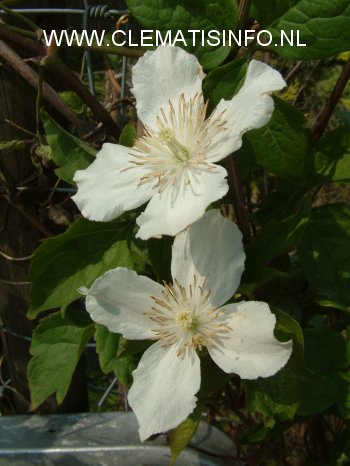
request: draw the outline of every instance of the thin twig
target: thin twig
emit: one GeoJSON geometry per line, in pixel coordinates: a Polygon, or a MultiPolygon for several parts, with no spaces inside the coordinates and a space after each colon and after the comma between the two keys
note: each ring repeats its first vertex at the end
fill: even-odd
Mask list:
{"type": "Polygon", "coordinates": [[[0,278],[0,283],[9,285],[20,286],[27,285],[31,285],[31,282],[25,281],[21,282],[17,281],[13,281],[7,280],[0,278]]]}
{"type": "Polygon", "coordinates": [[[234,208],[237,224],[243,235],[243,241],[246,247],[253,239],[251,228],[248,217],[248,211],[247,213],[245,198],[241,182],[240,182],[233,154],[225,158],[226,169],[228,173],[228,177],[229,191],[233,202],[234,208]]]}
{"type": "MultiPolygon", "coordinates": [[[[17,129],[33,137],[34,138],[36,138],[36,134],[24,128],[9,120],[5,118],[4,121],[17,129]]],[[[34,140],[33,138],[32,143],[34,140]]]]}
{"type": "Polygon", "coordinates": [[[350,78],[350,57],[347,62],[344,66],[342,71],[333,90],[329,99],[325,106],[319,115],[313,129],[312,138],[314,142],[318,141],[321,137],[335,109],[348,82],[350,78]]]}
{"type": "Polygon", "coordinates": [[[4,257],[7,260],[15,262],[19,262],[26,261],[32,259],[33,255],[34,254],[32,254],[28,256],[22,257],[14,257],[7,254],[0,250],[0,256],[4,257]]]}

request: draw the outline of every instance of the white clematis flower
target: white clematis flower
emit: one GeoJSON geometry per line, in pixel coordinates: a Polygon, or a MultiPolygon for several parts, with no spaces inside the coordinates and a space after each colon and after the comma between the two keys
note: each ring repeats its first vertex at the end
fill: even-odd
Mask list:
{"type": "Polygon", "coordinates": [[[161,285],[126,268],[118,268],[107,272],[94,282],[86,297],[86,307],[93,320],[108,327],[110,331],[120,333],[128,340],[151,339],[157,341],[144,352],[137,369],[133,373],[134,381],[127,398],[138,419],[142,441],[153,434],[166,431],[176,427],[194,410],[197,401],[196,394],[200,387],[200,359],[196,351],[206,348],[214,362],[225,372],[237,374],[243,378],[250,379],[272,376],[287,363],[292,350],[292,342],[280,342],[274,337],[275,317],[265,302],[243,302],[224,305],[234,294],[239,284],[245,261],[240,232],[235,225],[216,210],[212,210],[176,237],[173,244],[171,270],[174,284],[161,285]]]}
{"type": "Polygon", "coordinates": [[[138,115],[145,127],[145,135],[138,140],[132,149],[116,144],[104,144],[96,159],[87,169],[77,171],[74,178],[79,190],[73,199],[86,218],[98,221],[110,221],[128,210],[136,208],[149,201],[145,210],[136,220],[140,228],[137,236],[144,239],[165,234],[175,235],[202,216],[208,205],[224,196],[228,189],[225,168],[215,164],[241,147],[243,134],[248,130],[263,127],[269,120],[275,107],[270,93],[281,89],[286,85],[280,73],[263,63],[254,60],[250,62],[244,84],[238,93],[229,101],[222,100],[206,120],[206,108],[201,89],[204,75],[197,58],[178,47],[160,46],[154,52],[148,51],[133,68],[133,92],[136,98],[138,115]]]}

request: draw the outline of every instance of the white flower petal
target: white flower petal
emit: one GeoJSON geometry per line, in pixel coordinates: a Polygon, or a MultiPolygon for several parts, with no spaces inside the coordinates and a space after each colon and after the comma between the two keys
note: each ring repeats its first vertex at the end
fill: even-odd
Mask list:
{"type": "Polygon", "coordinates": [[[226,179],[227,173],[225,169],[219,166],[213,165],[211,169],[190,168],[191,184],[185,184],[183,181],[179,182],[179,186],[167,186],[160,194],[157,190],[143,213],[138,218],[136,223],[141,227],[136,236],[144,239],[165,234],[174,236],[201,217],[209,204],[221,198],[227,193],[228,187],[226,179]]]}
{"type": "Polygon", "coordinates": [[[161,342],[157,342],[144,353],[138,367],[133,373],[134,381],[128,395],[128,401],[136,415],[139,423],[139,433],[142,441],[153,434],[165,432],[178,426],[195,408],[197,399],[195,395],[200,387],[200,361],[194,349],[188,348],[181,356],[177,356],[177,347],[161,348],[161,342]]]}
{"type": "Polygon", "coordinates": [[[95,281],[88,292],[86,299],[86,308],[93,320],[98,323],[106,326],[111,332],[120,333],[126,338],[135,340],[144,339],[148,339],[154,336],[154,332],[155,324],[143,313],[149,310],[154,304],[151,295],[161,297],[164,288],[157,283],[146,277],[137,275],[137,273],[129,269],[120,267],[107,272],[95,281]]]}
{"type": "Polygon", "coordinates": [[[184,94],[186,100],[194,96],[201,91],[201,87],[204,76],[202,69],[196,57],[188,53],[179,47],[160,46],[154,51],[148,51],[141,57],[133,68],[132,73],[133,87],[132,91],[136,99],[138,116],[144,125],[155,128],[156,119],[160,112],[161,107],[165,110],[168,106],[169,100],[173,103],[176,109],[180,95],[184,94]]]}
{"type": "Polygon", "coordinates": [[[253,379],[272,376],[286,364],[292,352],[292,341],[280,343],[274,336],[274,330],[276,319],[266,303],[252,301],[226,305],[224,318],[230,329],[226,334],[214,336],[215,342],[213,346],[209,346],[208,350],[215,363],[227,373],[235,373],[245,379],[253,379]]]}
{"type": "Polygon", "coordinates": [[[224,133],[220,133],[213,139],[212,144],[206,155],[209,162],[217,162],[240,148],[242,144],[242,135],[249,130],[259,128],[267,124],[270,119],[274,109],[274,103],[270,94],[274,91],[281,90],[286,84],[281,75],[278,71],[263,63],[252,59],[249,65],[246,77],[244,84],[238,93],[229,101],[221,100],[216,108],[210,118],[215,118],[224,111],[223,118],[226,122],[225,126],[229,129],[224,133]]]}
{"type": "Polygon", "coordinates": [[[129,156],[130,148],[115,144],[106,143],[102,148],[97,155],[96,159],[86,170],[80,170],[75,173],[74,180],[78,186],[78,191],[72,198],[85,217],[91,220],[100,221],[107,221],[112,220],[126,211],[137,207],[145,203],[151,197],[152,189],[152,183],[147,183],[139,186],[139,178],[145,174],[142,170],[134,165],[129,163],[129,156]]]}
{"type": "Polygon", "coordinates": [[[234,223],[221,215],[219,210],[211,210],[195,223],[176,237],[173,244],[171,269],[173,280],[177,279],[183,286],[193,283],[193,278],[195,274],[199,285],[208,277],[203,288],[211,291],[210,299],[213,305],[221,305],[233,296],[239,285],[244,268],[245,256],[242,243],[242,234],[234,223]]]}

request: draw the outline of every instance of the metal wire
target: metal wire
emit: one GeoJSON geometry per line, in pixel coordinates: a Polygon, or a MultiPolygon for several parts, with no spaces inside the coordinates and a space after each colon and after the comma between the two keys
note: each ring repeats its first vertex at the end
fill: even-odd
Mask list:
{"type": "MultiPolygon", "coordinates": [[[[87,11],[84,9],[74,9],[52,8],[26,8],[22,9],[12,9],[12,11],[22,14],[71,14],[84,15],[87,11]]],[[[105,9],[105,5],[100,5],[96,6],[89,6],[89,16],[92,18],[104,18],[112,16],[118,16],[123,15],[129,12],[128,10],[121,10],[109,9],[105,9]]],[[[1,10],[0,14],[7,14],[5,11],[1,10]]]]}
{"type": "MultiPolygon", "coordinates": [[[[93,72],[92,65],[92,58],[90,50],[86,50],[85,52],[88,77],[89,85],[91,94],[95,96],[95,85],[93,72]]],[[[88,3],[88,0],[84,0],[84,4],[85,8],[83,19],[83,29],[88,30],[89,15],[89,11],[91,11],[91,8],[88,3]]]]}

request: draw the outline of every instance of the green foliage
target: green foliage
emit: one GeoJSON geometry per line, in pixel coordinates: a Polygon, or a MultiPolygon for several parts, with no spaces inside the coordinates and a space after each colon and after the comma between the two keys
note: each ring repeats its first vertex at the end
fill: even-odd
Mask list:
{"type": "Polygon", "coordinates": [[[323,137],[316,146],[313,161],[314,161],[315,183],[324,184],[328,182],[339,183],[350,183],[350,125],[344,125],[330,132],[323,137]]]}
{"type": "Polygon", "coordinates": [[[71,109],[74,112],[78,114],[83,114],[86,110],[86,106],[85,104],[75,92],[68,91],[64,91],[59,94],[62,99],[71,109]]]}
{"type": "Polygon", "coordinates": [[[51,157],[58,167],[55,172],[60,178],[69,183],[74,185],[73,179],[74,175],[77,170],[86,168],[91,164],[97,152],[88,145],[59,126],[46,112],[42,111],[41,113],[41,117],[44,127],[47,140],[51,150],[51,157]]]}
{"type": "MultiPolygon", "coordinates": [[[[127,0],[127,4],[134,18],[146,29],[160,30],[165,35],[168,31],[172,31],[174,39],[179,28],[184,32],[184,37],[188,45],[192,43],[192,33],[187,33],[188,30],[202,30],[206,33],[211,30],[235,29],[237,22],[236,2],[233,0],[221,0],[220,5],[208,0],[181,0],[180,2],[173,0],[146,0],[141,2],[138,0],[127,0]]],[[[188,51],[197,55],[203,67],[209,69],[213,68],[221,64],[227,56],[230,50],[228,46],[211,47],[209,46],[201,46],[199,37],[197,35],[197,45],[187,47],[188,51]]],[[[185,45],[179,41],[175,44],[182,47],[185,45]]]]}
{"type": "MultiPolygon", "coordinates": [[[[301,0],[297,2],[290,0],[291,7],[268,28],[273,34],[273,44],[278,44],[274,48],[276,52],[285,58],[298,60],[315,59],[319,59],[333,56],[341,52],[349,50],[350,46],[350,28],[348,27],[350,18],[350,5],[348,0],[301,0]],[[281,45],[281,37],[283,30],[290,38],[290,31],[300,31],[300,43],[306,44],[306,47],[289,46],[286,40],[281,45]]],[[[274,10],[282,12],[287,4],[286,0],[283,0],[280,8],[274,10]]],[[[264,16],[264,20],[272,16],[271,13],[264,16]]]]}
{"type": "Polygon", "coordinates": [[[280,18],[290,9],[297,4],[298,4],[299,0],[269,0],[269,4],[267,8],[266,2],[259,0],[253,0],[252,5],[252,13],[259,22],[261,26],[265,28],[276,20],[280,18]]]}
{"type": "Polygon", "coordinates": [[[325,328],[314,328],[305,331],[305,358],[307,366],[319,377],[314,380],[310,380],[301,384],[301,401],[298,414],[312,416],[328,409],[334,404],[336,404],[341,415],[347,418],[350,414],[350,405],[349,392],[350,372],[349,343],[336,331],[325,328]]]}
{"type": "Polygon", "coordinates": [[[114,371],[116,375],[121,382],[128,387],[130,387],[132,383],[132,373],[137,366],[137,364],[140,358],[140,354],[142,353],[150,346],[151,342],[147,341],[132,341],[126,340],[122,337],[120,337],[118,350],[117,355],[117,360],[114,371]]]}
{"type": "Polygon", "coordinates": [[[305,164],[309,145],[308,134],[305,128],[305,117],[296,108],[280,99],[275,98],[275,109],[271,119],[267,125],[260,129],[251,131],[247,135],[247,144],[250,145],[257,162],[268,171],[282,179],[288,180],[296,184],[301,184],[305,183],[305,164]]]}
{"type": "Polygon", "coordinates": [[[115,370],[117,363],[117,355],[120,337],[120,335],[112,333],[103,325],[96,324],[95,336],[94,336],[96,343],[96,350],[98,354],[100,366],[102,371],[107,374],[115,370]]]}
{"type": "Polygon", "coordinates": [[[247,256],[246,263],[246,277],[247,281],[254,281],[264,274],[261,273],[270,263],[274,259],[295,249],[300,242],[309,220],[310,210],[310,201],[306,199],[301,208],[297,213],[293,214],[282,221],[271,221],[262,228],[258,235],[248,248],[246,252],[247,256]]]}
{"type": "Polygon", "coordinates": [[[239,59],[241,60],[235,60],[225,65],[216,68],[209,73],[205,78],[203,85],[203,91],[205,98],[210,99],[210,103],[209,110],[211,110],[218,104],[221,99],[230,100],[243,84],[247,68],[247,64],[246,60],[239,59]]]}
{"type": "Polygon", "coordinates": [[[244,385],[246,392],[247,409],[252,412],[258,411],[262,414],[265,426],[269,428],[273,428],[277,421],[284,422],[293,419],[297,411],[300,400],[300,378],[305,377],[306,373],[304,366],[303,355],[304,344],[302,332],[296,321],[286,314],[280,311],[274,310],[277,318],[276,335],[282,341],[287,341],[293,338],[293,352],[286,366],[272,377],[266,378],[259,378],[255,380],[244,381],[244,385]]]}
{"type": "Polygon", "coordinates": [[[135,126],[131,123],[127,123],[123,129],[119,139],[119,144],[129,147],[132,147],[134,144],[137,136],[135,126]]]}
{"type": "Polygon", "coordinates": [[[0,151],[5,150],[20,150],[25,148],[26,144],[26,142],[25,141],[15,140],[11,140],[7,141],[0,141],[0,151]]]}
{"type": "Polygon", "coordinates": [[[118,219],[117,221],[100,223],[94,222],[81,218],[74,223],[64,234],[45,240],[36,253],[30,268],[30,278],[33,283],[31,293],[31,306],[29,312],[29,317],[34,318],[41,312],[48,309],[59,308],[65,309],[73,301],[80,297],[78,288],[84,286],[90,287],[94,281],[106,271],[118,266],[133,267],[134,260],[129,247],[133,225],[129,222],[118,219]]]}
{"type": "Polygon", "coordinates": [[[299,247],[300,258],[302,263],[303,269],[309,281],[314,287],[323,289],[332,293],[337,297],[339,301],[347,305],[350,304],[349,290],[350,270],[350,205],[339,203],[319,207],[312,209],[310,218],[299,247]]]}
{"type": "Polygon", "coordinates": [[[176,428],[172,430],[169,436],[169,442],[171,453],[171,461],[169,466],[174,466],[176,460],[182,451],[188,444],[193,436],[196,432],[199,425],[200,418],[199,413],[195,412],[184,421],[176,428]]]}
{"type": "Polygon", "coordinates": [[[52,394],[56,393],[57,402],[61,403],[64,399],[67,393],[76,366],[88,342],[92,338],[94,331],[94,325],[88,317],[86,313],[74,310],[69,310],[64,317],[58,312],[42,319],[34,331],[30,351],[32,358],[28,367],[28,377],[31,394],[31,409],[35,409],[52,394]]]}
{"type": "Polygon", "coordinates": [[[119,382],[120,382],[128,387],[132,384],[132,372],[136,367],[139,359],[138,355],[146,349],[151,344],[147,341],[129,341],[124,339],[121,335],[112,333],[104,326],[100,325],[96,325],[95,336],[96,346],[96,350],[98,354],[101,370],[106,374],[114,372],[119,382]]]}

